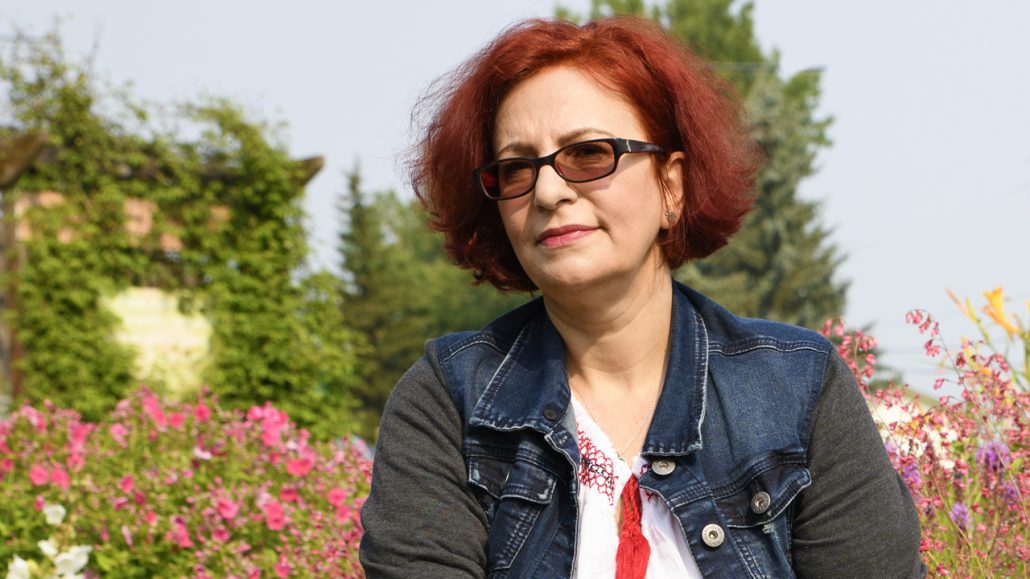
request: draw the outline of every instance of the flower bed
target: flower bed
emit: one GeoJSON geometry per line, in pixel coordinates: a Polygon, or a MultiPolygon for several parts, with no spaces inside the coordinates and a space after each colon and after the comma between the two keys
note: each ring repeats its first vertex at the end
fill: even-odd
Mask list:
{"type": "MultiPolygon", "coordinates": [[[[83,423],[75,412],[47,405],[41,410],[25,406],[0,423],[0,569],[7,563],[9,577],[248,577],[277,576],[358,577],[359,507],[368,490],[371,468],[364,446],[314,442],[290,423],[285,413],[267,404],[240,414],[223,409],[206,393],[194,403],[167,404],[143,388],[99,424],[83,423]]],[[[859,332],[848,333],[841,323],[828,323],[823,332],[838,339],[838,349],[851,368],[877,416],[890,416],[879,423],[892,462],[912,492],[919,511],[923,534],[922,551],[932,576],[1030,576],[1030,527],[1027,504],[1030,494],[1030,352],[1030,323],[1006,314],[1000,289],[987,293],[986,319],[979,317],[968,300],[958,304],[981,331],[980,341],[963,340],[957,351],[944,342],[937,324],[926,312],[910,311],[908,318],[924,336],[926,353],[955,374],[952,381],[962,389],[959,397],[942,396],[937,404],[922,404],[900,388],[868,389],[876,364],[874,339],[859,332]],[[1004,352],[1022,352],[1022,369],[1013,366],[991,335],[992,327],[1003,330],[1004,352]]],[[[932,387],[940,389],[948,381],[942,377],[932,387]]]]}
{"type": "Polygon", "coordinates": [[[1005,313],[1001,289],[985,293],[988,303],[982,310],[986,318],[979,316],[969,300],[955,302],[980,331],[981,339],[974,341],[963,339],[959,350],[954,350],[943,340],[938,323],[925,311],[910,311],[907,318],[924,336],[926,354],[955,377],[936,379],[932,387],[939,391],[948,381],[960,387],[960,396],[941,396],[936,404],[921,404],[906,395],[905,387],[890,387],[869,392],[867,382],[875,368],[875,340],[858,332],[846,333],[841,323],[828,323],[823,334],[840,337],[839,350],[865,391],[874,415],[891,417],[878,423],[892,462],[911,491],[919,511],[923,537],[921,548],[931,576],[992,577],[1030,577],[1030,510],[1030,471],[1025,466],[1030,458],[1030,323],[1005,313]],[[1001,339],[992,337],[992,329],[1003,330],[1001,339]],[[1014,366],[1007,353],[1014,353],[1018,365],[1014,366]]]}
{"type": "MultiPolygon", "coordinates": [[[[286,414],[268,404],[250,409],[246,414],[221,409],[215,398],[205,393],[194,403],[167,404],[142,388],[100,424],[83,423],[76,412],[47,405],[41,410],[23,406],[0,424],[0,570],[10,562],[10,572],[43,577],[58,572],[57,557],[85,563],[86,576],[121,577],[216,577],[361,576],[356,552],[361,531],[357,510],[367,493],[371,469],[364,445],[318,443],[290,423],[286,414]],[[68,514],[55,524],[53,514],[58,507],[68,514]]],[[[79,576],[66,563],[64,576],[79,576]]]]}

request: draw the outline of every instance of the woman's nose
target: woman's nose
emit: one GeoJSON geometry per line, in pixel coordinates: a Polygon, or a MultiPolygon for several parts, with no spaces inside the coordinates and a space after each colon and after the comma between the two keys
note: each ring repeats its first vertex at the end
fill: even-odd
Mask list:
{"type": "Polygon", "coordinates": [[[539,207],[546,210],[554,210],[562,203],[574,201],[578,193],[572,185],[559,176],[554,168],[550,166],[540,167],[533,193],[534,203],[539,207]]]}

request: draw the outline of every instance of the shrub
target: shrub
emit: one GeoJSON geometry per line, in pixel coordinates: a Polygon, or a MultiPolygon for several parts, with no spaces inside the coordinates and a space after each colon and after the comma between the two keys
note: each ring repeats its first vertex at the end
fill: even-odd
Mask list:
{"type": "Polygon", "coordinates": [[[988,303],[982,310],[988,318],[980,318],[969,300],[955,302],[982,333],[978,341],[962,339],[960,348],[954,351],[943,339],[939,325],[926,311],[910,311],[906,317],[925,337],[925,353],[954,374],[955,379],[938,378],[931,387],[938,391],[951,381],[961,392],[958,396],[942,395],[937,404],[925,404],[907,395],[906,387],[891,387],[870,393],[866,381],[872,377],[876,361],[870,353],[876,341],[860,332],[846,333],[841,322],[827,323],[823,333],[840,337],[839,349],[866,393],[892,461],[913,495],[919,512],[923,538],[921,548],[931,576],[1029,576],[1030,536],[1027,501],[1030,496],[1030,474],[1024,466],[1030,456],[1030,393],[1027,389],[1030,367],[1030,322],[1023,324],[1017,316],[1006,314],[1001,289],[985,293],[988,303]],[[990,330],[1003,330],[1004,351],[990,330]],[[1022,370],[1012,365],[1011,352],[1021,359],[1022,370]]]}
{"type": "Polygon", "coordinates": [[[165,403],[147,389],[139,389],[99,423],[83,422],[76,412],[45,403],[42,409],[23,406],[0,424],[0,566],[19,561],[43,561],[38,543],[54,532],[40,512],[49,505],[60,505],[67,510],[67,540],[92,547],[86,574],[110,577],[259,577],[264,570],[279,576],[361,576],[356,552],[361,532],[358,510],[368,489],[371,465],[363,444],[316,442],[290,422],[286,413],[268,404],[243,412],[226,410],[206,391],[193,403],[165,403]]]}

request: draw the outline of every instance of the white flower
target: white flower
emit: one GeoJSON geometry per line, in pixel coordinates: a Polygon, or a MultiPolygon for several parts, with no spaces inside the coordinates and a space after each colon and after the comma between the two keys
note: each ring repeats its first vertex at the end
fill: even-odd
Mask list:
{"type": "Polygon", "coordinates": [[[48,505],[44,507],[43,512],[47,523],[51,525],[58,525],[62,523],[66,514],[66,510],[62,505],[56,504],[48,505]]]}
{"type": "Polygon", "coordinates": [[[15,555],[13,561],[9,564],[6,579],[30,579],[30,571],[28,562],[15,555]]]}
{"type": "Polygon", "coordinates": [[[68,551],[60,553],[54,560],[55,566],[59,575],[66,576],[77,574],[88,563],[89,555],[93,547],[89,546],[73,546],[68,551]]]}
{"type": "Polygon", "coordinates": [[[38,542],[38,546],[41,551],[49,558],[53,559],[58,553],[58,549],[56,545],[52,539],[46,539],[48,540],[38,542]]]}

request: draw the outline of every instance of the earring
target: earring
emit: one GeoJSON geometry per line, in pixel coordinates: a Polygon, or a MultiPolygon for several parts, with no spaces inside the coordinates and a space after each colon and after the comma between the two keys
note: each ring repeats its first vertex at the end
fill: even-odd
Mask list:
{"type": "Polygon", "coordinates": [[[666,211],[664,214],[668,222],[670,227],[675,224],[678,216],[675,212],[671,211],[666,211]]]}

